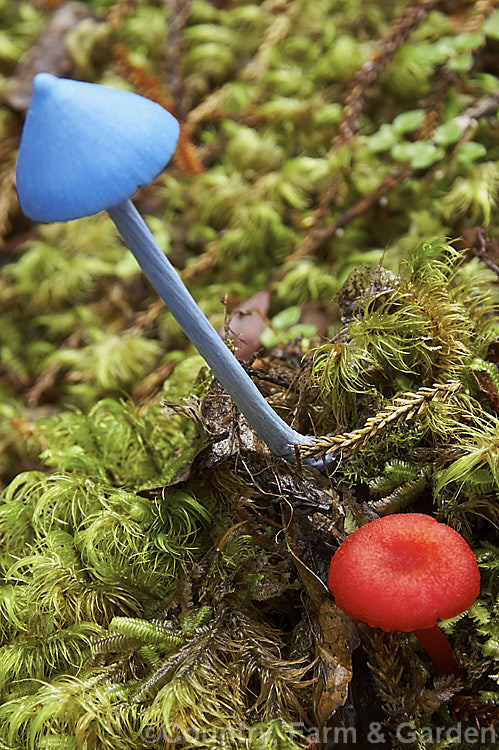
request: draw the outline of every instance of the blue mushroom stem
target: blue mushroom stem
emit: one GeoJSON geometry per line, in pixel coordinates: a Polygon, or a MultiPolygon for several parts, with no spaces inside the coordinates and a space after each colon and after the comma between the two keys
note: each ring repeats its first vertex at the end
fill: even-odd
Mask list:
{"type": "Polygon", "coordinates": [[[150,282],[191,341],[256,433],[266,444],[273,453],[289,460],[294,460],[294,445],[308,442],[312,439],[295,431],[280,418],[268,404],[254,383],[212,326],[184,285],[171,263],[160,249],[140,214],[131,201],[127,200],[107,211],[150,282]]]}

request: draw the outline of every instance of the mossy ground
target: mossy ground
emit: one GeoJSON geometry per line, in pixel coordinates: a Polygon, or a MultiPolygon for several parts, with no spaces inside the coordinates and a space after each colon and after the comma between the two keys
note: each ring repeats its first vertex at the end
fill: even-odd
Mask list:
{"type": "Polygon", "coordinates": [[[498,652],[499,402],[497,288],[499,249],[496,221],[499,186],[499,11],[495,2],[332,0],[169,0],[68,3],[52,0],[18,3],[0,0],[0,253],[0,482],[3,488],[0,510],[2,585],[0,589],[0,747],[15,750],[143,750],[148,747],[312,748],[312,726],[323,730],[324,746],[387,747],[476,747],[476,740],[434,734],[455,727],[499,730],[498,652]],[[145,280],[105,215],[66,224],[33,227],[19,212],[15,192],[15,157],[31,78],[36,65],[57,74],[128,88],[163,103],[184,123],[175,162],[136,199],[158,240],[215,326],[230,331],[229,313],[258,293],[262,308],[244,335],[266,346],[247,366],[261,389],[287,421],[318,440],[300,452],[336,456],[327,474],[276,461],[251,435],[145,280]],[[411,638],[355,626],[335,608],[324,584],[331,555],[347,533],[373,517],[405,509],[429,513],[460,531],[475,550],[482,574],[482,593],[469,613],[443,625],[463,669],[460,682],[433,679],[431,666],[411,638]],[[397,727],[406,721],[410,729],[397,739],[397,727]],[[52,24],[64,12],[63,30],[52,24]]]}

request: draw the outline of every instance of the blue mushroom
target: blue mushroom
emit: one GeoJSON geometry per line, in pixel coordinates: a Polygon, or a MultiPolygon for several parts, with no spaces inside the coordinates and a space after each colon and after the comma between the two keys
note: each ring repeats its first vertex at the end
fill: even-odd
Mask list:
{"type": "Polygon", "coordinates": [[[57,78],[47,73],[40,73],[34,78],[33,95],[23,130],[17,165],[17,191],[22,211],[33,220],[47,223],[71,220],[92,215],[122,203],[135,194],[138,188],[150,184],[173,156],[179,134],[179,124],[172,115],[156,103],[132,93],[90,83],[57,78]]]}
{"type": "Polygon", "coordinates": [[[275,455],[294,460],[294,445],[308,442],[312,439],[295,431],[274,412],[240,364],[215,331],[190,294],[130,200],[139,186],[146,186],[162,171],[174,153],[179,133],[179,125],[173,116],[156,103],[135,94],[95,84],[58,78],[41,72],[34,78],[32,98],[21,137],[17,167],[17,191],[21,209],[32,220],[47,223],[72,220],[107,210],[148,279],[191,341],[257,434],[275,455]]]}

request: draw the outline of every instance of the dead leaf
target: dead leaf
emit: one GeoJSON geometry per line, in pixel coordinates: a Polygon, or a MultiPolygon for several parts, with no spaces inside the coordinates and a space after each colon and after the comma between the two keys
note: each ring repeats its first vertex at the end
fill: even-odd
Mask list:
{"type": "Polygon", "coordinates": [[[352,653],[360,643],[360,639],[354,623],[328,598],[324,600],[317,614],[318,623],[322,634],[322,642],[316,640],[316,649],[320,662],[320,678],[315,689],[314,699],[315,717],[318,726],[323,727],[337,709],[346,703],[350,683],[353,675],[352,662],[352,653]]]}
{"type": "Polygon", "coordinates": [[[339,707],[344,705],[347,699],[349,686],[353,676],[352,655],[361,642],[355,625],[335,604],[330,593],[322,580],[292,552],[300,578],[308,594],[312,610],[310,614],[313,635],[315,640],[318,676],[313,695],[314,712],[316,725],[321,729],[339,707]]]}
{"type": "Polygon", "coordinates": [[[233,338],[235,349],[235,355],[240,360],[246,360],[261,347],[260,339],[270,305],[271,293],[268,289],[266,289],[257,293],[246,302],[242,304],[235,310],[230,319],[229,328],[229,335],[233,338]]]}

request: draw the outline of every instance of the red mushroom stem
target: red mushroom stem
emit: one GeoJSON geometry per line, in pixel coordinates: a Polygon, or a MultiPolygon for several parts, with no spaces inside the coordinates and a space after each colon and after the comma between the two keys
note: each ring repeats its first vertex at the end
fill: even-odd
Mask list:
{"type": "Polygon", "coordinates": [[[430,628],[412,631],[430,658],[435,669],[437,676],[452,675],[458,677],[460,673],[458,664],[451,646],[449,642],[444,634],[437,625],[430,628]]]}

